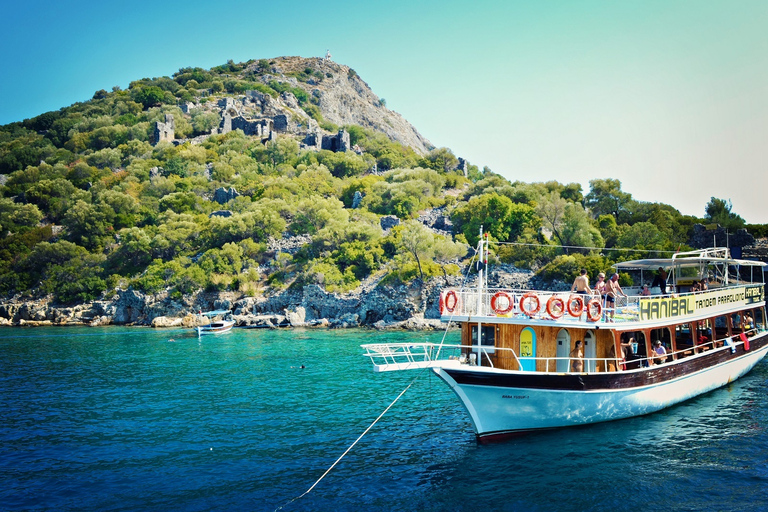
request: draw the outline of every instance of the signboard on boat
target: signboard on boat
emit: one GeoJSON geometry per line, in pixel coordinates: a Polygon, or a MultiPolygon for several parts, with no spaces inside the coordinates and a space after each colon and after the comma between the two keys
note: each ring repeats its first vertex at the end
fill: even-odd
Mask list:
{"type": "Polygon", "coordinates": [[[716,290],[689,296],[679,297],[653,297],[641,299],[638,305],[640,320],[666,319],[689,315],[705,311],[710,314],[715,315],[733,310],[733,306],[741,305],[748,307],[753,304],[763,303],[764,299],[764,289],[762,285],[747,286],[716,290]]]}

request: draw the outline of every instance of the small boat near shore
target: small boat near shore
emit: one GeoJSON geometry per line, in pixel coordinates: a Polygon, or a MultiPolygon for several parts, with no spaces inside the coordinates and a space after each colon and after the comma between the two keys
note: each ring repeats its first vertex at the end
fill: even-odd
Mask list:
{"type": "Polygon", "coordinates": [[[228,333],[233,327],[235,323],[231,316],[231,311],[227,310],[215,310],[217,311],[202,312],[198,313],[203,317],[207,317],[208,323],[196,327],[196,329],[198,336],[228,333]]]}
{"type": "MultiPolygon", "coordinates": [[[[671,258],[626,261],[615,265],[616,271],[635,277],[663,268],[665,291],[642,295],[640,286],[629,288],[609,301],[605,296],[546,290],[517,290],[488,288],[482,263],[474,287],[443,290],[440,296],[441,320],[460,324],[461,344],[362,344],[376,372],[429,368],[452,389],[470,416],[478,441],[487,442],[528,432],[615,420],[652,413],[731,383],[751,370],[768,352],[764,275],[765,263],[731,258],[728,248],[714,248],[674,254],[671,258]],[[701,281],[707,283],[706,289],[698,289],[701,281]]],[[[481,235],[477,255],[487,263],[487,243],[481,235]]]]}

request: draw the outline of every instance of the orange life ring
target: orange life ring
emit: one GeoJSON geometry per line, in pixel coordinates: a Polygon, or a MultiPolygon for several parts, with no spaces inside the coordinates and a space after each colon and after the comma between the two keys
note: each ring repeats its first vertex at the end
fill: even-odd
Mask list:
{"type": "Polygon", "coordinates": [[[450,313],[453,313],[458,306],[459,306],[460,300],[454,290],[449,290],[445,295],[444,304],[444,309],[450,313]],[[451,305],[451,298],[454,301],[451,305]]]}
{"type": "Polygon", "coordinates": [[[530,317],[534,316],[540,309],[541,305],[540,299],[538,297],[534,292],[528,292],[523,294],[520,300],[520,309],[522,312],[530,317]],[[529,299],[534,301],[535,305],[530,310],[525,308],[525,304],[529,299]]]}
{"type": "Polygon", "coordinates": [[[508,293],[503,291],[500,291],[492,296],[490,304],[494,312],[498,315],[503,315],[509,313],[513,309],[514,305],[513,299],[508,293]],[[504,308],[498,307],[498,298],[504,298],[507,302],[507,306],[504,308]]]}
{"type": "Polygon", "coordinates": [[[549,298],[546,304],[546,310],[549,315],[554,319],[558,319],[562,317],[565,311],[565,303],[562,298],[554,295],[549,298]]]}
{"type": "Polygon", "coordinates": [[[602,312],[602,306],[599,300],[595,299],[591,299],[586,306],[586,314],[589,321],[595,322],[601,319],[602,312]]]}
{"type": "Polygon", "coordinates": [[[568,299],[566,306],[568,312],[571,316],[578,317],[583,313],[585,305],[583,298],[578,295],[571,295],[568,299]],[[576,303],[577,307],[573,307],[574,303],[576,303]]]}

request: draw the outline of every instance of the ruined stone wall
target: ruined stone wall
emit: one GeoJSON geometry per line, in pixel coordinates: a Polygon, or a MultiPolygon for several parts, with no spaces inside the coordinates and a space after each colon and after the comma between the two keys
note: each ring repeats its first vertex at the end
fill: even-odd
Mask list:
{"type": "Polygon", "coordinates": [[[175,138],[175,126],[174,119],[172,114],[165,114],[165,122],[156,122],[155,127],[154,138],[155,144],[164,141],[172,142],[175,138]]]}

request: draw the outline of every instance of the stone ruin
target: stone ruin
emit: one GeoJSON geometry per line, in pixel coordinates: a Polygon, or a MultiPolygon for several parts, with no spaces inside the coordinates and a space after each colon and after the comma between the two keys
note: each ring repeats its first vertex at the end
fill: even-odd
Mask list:
{"type": "Polygon", "coordinates": [[[230,201],[241,195],[232,187],[228,189],[221,187],[215,190],[213,200],[220,204],[225,204],[230,201]]]}
{"type": "Polygon", "coordinates": [[[337,152],[345,152],[351,150],[350,135],[346,130],[342,129],[335,135],[326,135],[322,136],[321,149],[337,152]]]}
{"type": "Polygon", "coordinates": [[[165,122],[156,122],[154,136],[155,145],[163,141],[172,142],[175,138],[175,126],[174,119],[172,114],[165,114],[165,122]]]}
{"type": "MultiPolygon", "coordinates": [[[[278,133],[288,133],[299,134],[307,130],[302,146],[307,149],[326,150],[337,152],[355,151],[362,155],[362,150],[351,145],[349,132],[341,128],[335,135],[324,134],[315,119],[292,120],[272,97],[257,90],[248,90],[240,100],[230,97],[220,98],[216,105],[219,109],[220,121],[218,128],[212,130],[212,134],[225,134],[235,130],[241,130],[245,135],[258,137],[264,142],[276,140],[278,133]],[[247,118],[245,113],[256,109],[258,115],[254,118],[247,118]]],[[[156,144],[161,141],[175,142],[173,114],[165,114],[165,122],[156,122],[154,142],[156,144]]],[[[187,113],[202,106],[187,102],[181,105],[182,112],[187,113]]],[[[294,96],[285,92],[281,97],[285,103],[298,105],[294,96]]],[[[201,142],[199,137],[192,141],[201,142]]]]}

